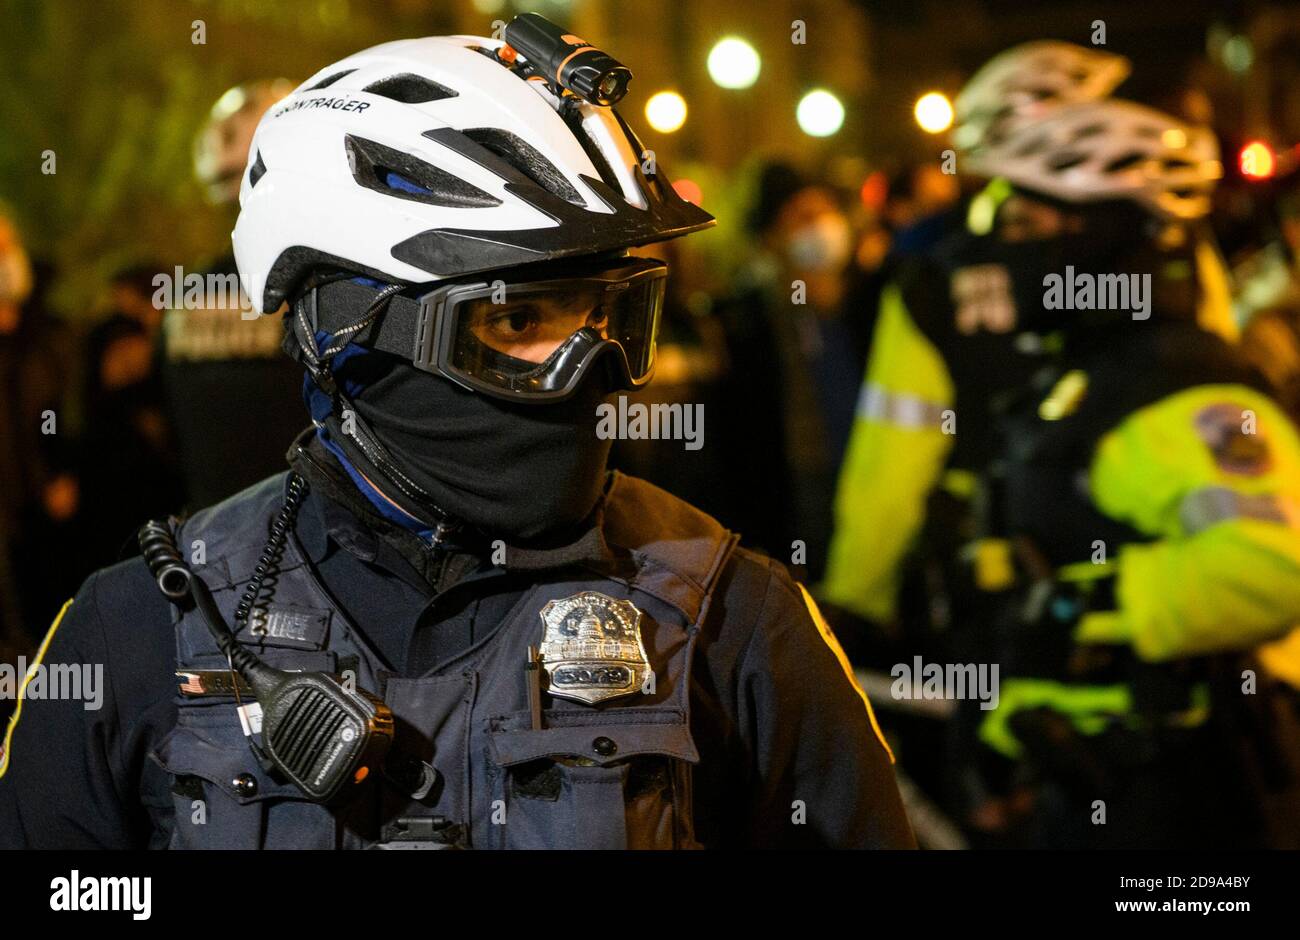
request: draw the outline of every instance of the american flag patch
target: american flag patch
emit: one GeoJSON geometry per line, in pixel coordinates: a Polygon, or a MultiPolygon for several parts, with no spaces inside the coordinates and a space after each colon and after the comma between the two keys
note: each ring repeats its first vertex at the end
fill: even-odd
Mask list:
{"type": "Polygon", "coordinates": [[[232,696],[236,694],[236,689],[241,697],[253,697],[252,691],[244,679],[227,670],[182,670],[175,673],[180,680],[179,690],[182,695],[188,697],[219,696],[232,696]]]}

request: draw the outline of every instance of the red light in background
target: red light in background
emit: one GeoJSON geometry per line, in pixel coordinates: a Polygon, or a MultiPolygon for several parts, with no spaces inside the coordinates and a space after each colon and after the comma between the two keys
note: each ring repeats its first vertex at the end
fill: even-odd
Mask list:
{"type": "Polygon", "coordinates": [[[686,201],[696,205],[702,205],[702,191],[699,185],[691,179],[678,179],[673,182],[673,187],[679,196],[686,201]]]}
{"type": "Polygon", "coordinates": [[[1276,168],[1276,161],[1273,151],[1266,143],[1257,140],[1247,143],[1241,150],[1239,156],[1239,165],[1242,175],[1248,179],[1257,180],[1267,179],[1273,176],[1276,168]]]}
{"type": "Polygon", "coordinates": [[[888,180],[882,171],[877,170],[868,175],[860,189],[860,198],[865,207],[875,212],[882,211],[886,203],[888,192],[888,180]]]}

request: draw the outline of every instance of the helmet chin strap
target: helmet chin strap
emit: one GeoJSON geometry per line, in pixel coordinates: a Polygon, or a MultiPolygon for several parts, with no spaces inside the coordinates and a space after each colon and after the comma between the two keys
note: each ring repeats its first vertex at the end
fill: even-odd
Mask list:
{"type": "Polygon", "coordinates": [[[441,508],[430,494],[402,472],[390,452],[375,436],[330,369],[333,358],[346,347],[351,338],[369,326],[380,314],[389,297],[401,290],[402,285],[391,285],[380,292],[361,321],[340,331],[333,337],[324,352],[319,349],[316,338],[317,287],[313,287],[295,301],[292,316],[292,331],[303,363],[317,388],[330,397],[333,415],[338,418],[343,432],[355,445],[383,480],[374,482],[367,474],[361,474],[375,489],[378,495],[409,515],[415,515],[383,491],[387,488],[403,496],[419,513],[416,517],[441,533],[457,526],[454,517],[441,508]]]}

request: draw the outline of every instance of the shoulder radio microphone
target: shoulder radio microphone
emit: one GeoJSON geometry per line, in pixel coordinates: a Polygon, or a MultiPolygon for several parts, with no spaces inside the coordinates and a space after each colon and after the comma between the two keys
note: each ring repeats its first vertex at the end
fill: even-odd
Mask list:
{"type": "MultiPolygon", "coordinates": [[[[368,692],[349,688],[339,676],[321,672],[289,672],[271,667],[239,641],[218,609],[207,585],[191,571],[178,550],[170,524],[151,520],[138,531],[138,541],[147,564],[164,595],[180,607],[194,603],[222,653],[255,694],[262,711],[262,743],[259,748],[250,734],[249,743],[259,761],[282,774],[314,802],[329,803],[367,780],[383,761],[395,736],[392,712],[382,700],[368,692]]],[[[253,580],[239,607],[246,618],[261,589],[261,582],[281,548],[306,482],[295,475],[290,482],[290,490],[253,580]]]]}

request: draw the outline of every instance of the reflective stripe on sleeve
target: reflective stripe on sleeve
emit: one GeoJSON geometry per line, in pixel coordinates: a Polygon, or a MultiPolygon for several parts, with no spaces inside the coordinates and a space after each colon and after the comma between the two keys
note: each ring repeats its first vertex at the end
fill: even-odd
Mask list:
{"type": "Polygon", "coordinates": [[[879,726],[869,699],[861,687],[856,678],[849,660],[834,635],[812,596],[803,585],[799,584],[799,588],[811,617],[824,641],[835,656],[849,682],[863,702],[872,728],[877,738],[889,757],[891,764],[895,763],[895,757],[879,726]]]}
{"type": "Polygon", "coordinates": [[[9,765],[11,738],[22,712],[23,696],[29,684],[41,666],[45,655],[52,640],[73,600],[69,599],[63,606],[54,620],[27,671],[24,676],[18,692],[14,713],[9,720],[2,744],[0,744],[0,778],[4,777],[9,765]]]}
{"type": "Polygon", "coordinates": [[[941,405],[910,394],[890,391],[877,383],[867,381],[861,389],[857,406],[857,417],[911,429],[938,428],[948,409],[941,405]]]}
{"type": "Polygon", "coordinates": [[[1276,494],[1245,494],[1226,487],[1208,486],[1190,492],[1183,499],[1179,508],[1179,519],[1185,534],[1195,534],[1221,522],[1232,520],[1247,519],[1269,522],[1300,528],[1300,509],[1276,494]]]}

